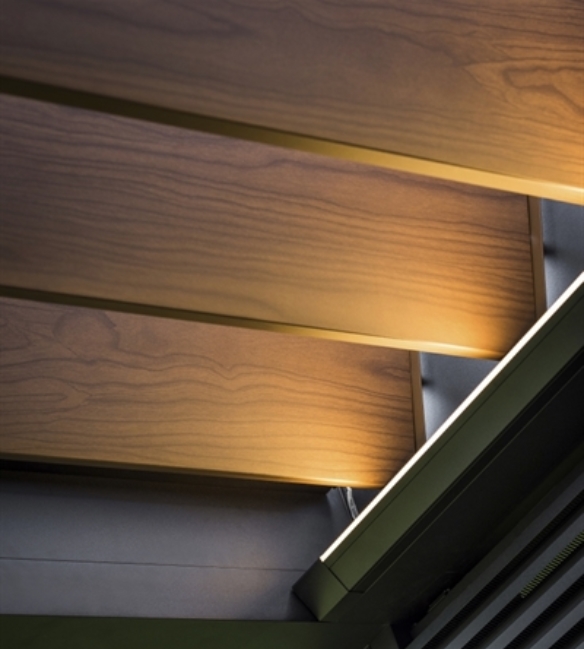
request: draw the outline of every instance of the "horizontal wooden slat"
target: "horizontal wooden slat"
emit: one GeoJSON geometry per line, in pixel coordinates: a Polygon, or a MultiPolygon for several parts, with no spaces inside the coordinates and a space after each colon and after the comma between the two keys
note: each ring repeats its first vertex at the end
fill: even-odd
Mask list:
{"type": "Polygon", "coordinates": [[[2,425],[0,429],[0,456],[180,470],[329,485],[379,486],[385,483],[414,452],[411,388],[408,352],[374,347],[88,309],[0,299],[0,396],[2,404],[2,425]]]}
{"type": "Polygon", "coordinates": [[[393,164],[403,169],[412,156],[425,173],[464,174],[464,169],[476,171],[473,182],[499,183],[494,174],[504,177],[507,189],[565,200],[584,201],[583,159],[584,67],[581,48],[584,19],[581,3],[570,0],[503,0],[438,2],[427,0],[328,3],[321,0],[296,0],[286,3],[223,0],[182,3],[159,0],[138,5],[108,0],[90,4],[76,0],[4,0],[0,33],[0,71],[4,74],[335,140],[396,153],[393,164]],[[448,171],[427,164],[429,160],[441,163],[448,171]]]}
{"type": "Polygon", "coordinates": [[[439,181],[216,136],[6,96],[0,100],[1,155],[0,274],[5,285],[248,319],[259,326],[298,325],[321,335],[369,337],[372,342],[404,348],[493,358],[503,355],[535,319],[528,213],[525,197],[439,181]]]}

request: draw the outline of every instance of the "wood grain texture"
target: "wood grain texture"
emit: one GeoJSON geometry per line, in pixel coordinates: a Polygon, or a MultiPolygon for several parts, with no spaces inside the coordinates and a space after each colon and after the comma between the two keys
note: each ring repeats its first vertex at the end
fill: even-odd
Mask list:
{"type": "Polygon", "coordinates": [[[276,148],[5,96],[0,101],[1,168],[0,269],[2,284],[175,308],[377,337],[396,347],[495,358],[504,354],[535,319],[528,213],[525,197],[407,175],[276,148]]]}
{"type": "Polygon", "coordinates": [[[478,3],[473,0],[375,0],[371,2],[308,0],[233,0],[176,2],[168,0],[133,3],[69,0],[4,0],[0,33],[0,70],[5,74],[337,140],[458,166],[584,188],[584,8],[580,0],[488,0],[478,3]]]}
{"type": "Polygon", "coordinates": [[[0,301],[0,394],[2,402],[1,456],[193,471],[327,485],[382,486],[414,452],[411,388],[408,353],[403,351],[138,316],[5,299],[0,301]]]}

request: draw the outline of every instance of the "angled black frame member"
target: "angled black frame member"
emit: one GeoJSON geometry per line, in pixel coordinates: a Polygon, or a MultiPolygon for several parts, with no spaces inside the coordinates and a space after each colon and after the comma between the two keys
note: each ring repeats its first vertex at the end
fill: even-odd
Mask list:
{"type": "Polygon", "coordinates": [[[334,625],[305,622],[165,619],[131,618],[33,616],[7,615],[0,617],[0,638],[4,647],[34,649],[103,649],[194,649],[198,647],[209,649],[296,649],[361,649],[376,636],[379,630],[377,626],[359,625],[334,625]]]}
{"type": "Polygon", "coordinates": [[[569,471],[583,454],[581,385],[584,373],[584,273],[509,353],[432,438],[395,477],[363,513],[295,585],[295,591],[319,620],[394,624],[419,619],[430,602],[459,579],[509,532],[517,518],[517,511],[542,496],[542,489],[549,488],[565,464],[569,471]],[[445,582],[440,575],[447,574],[451,582],[445,582]],[[569,414],[562,406],[571,405],[569,414]]]}

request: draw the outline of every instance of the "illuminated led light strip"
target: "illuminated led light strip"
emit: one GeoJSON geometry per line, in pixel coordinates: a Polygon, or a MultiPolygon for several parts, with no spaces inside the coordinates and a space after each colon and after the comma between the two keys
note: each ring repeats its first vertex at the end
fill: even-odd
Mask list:
{"type": "Polygon", "coordinates": [[[560,309],[584,284],[584,273],[582,273],[550,308],[524,335],[497,365],[469,395],[448,418],[442,425],[422,447],[402,468],[350,525],[345,530],[320,557],[320,562],[326,562],[332,555],[366,518],[371,511],[390,493],[416,464],[433,446],[437,441],[465,411],[473,402],[499,375],[515,358],[524,347],[549,321],[560,309]]]}

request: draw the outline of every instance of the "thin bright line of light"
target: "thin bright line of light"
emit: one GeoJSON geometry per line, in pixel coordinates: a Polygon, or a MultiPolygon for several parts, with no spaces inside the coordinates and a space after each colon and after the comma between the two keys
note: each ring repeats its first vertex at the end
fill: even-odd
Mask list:
{"type": "Polygon", "coordinates": [[[343,542],[363,521],[379,502],[387,496],[418,461],[425,455],[452,424],[468,408],[481,392],[487,388],[518,354],[522,349],[545,325],[563,305],[584,283],[584,272],[578,277],[562,295],[523,336],[508,353],[478,385],[422,447],[401,469],[361,513],[341,534],[321,556],[320,560],[325,563],[333,552],[338,549],[343,542]]]}

